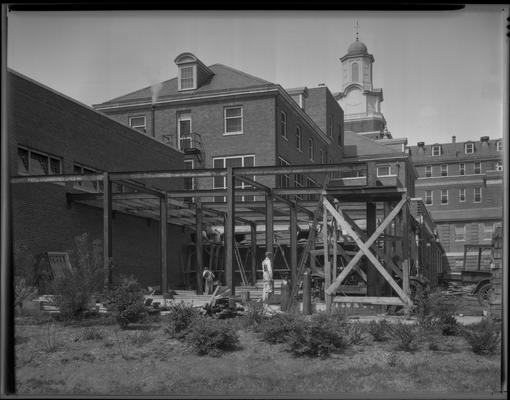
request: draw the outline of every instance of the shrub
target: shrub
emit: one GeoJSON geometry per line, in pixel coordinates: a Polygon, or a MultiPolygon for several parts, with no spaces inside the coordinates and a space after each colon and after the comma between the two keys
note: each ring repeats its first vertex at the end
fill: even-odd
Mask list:
{"type": "Polygon", "coordinates": [[[343,332],[349,344],[359,344],[363,342],[363,336],[364,330],[363,325],[358,322],[352,322],[344,325],[343,332]]]}
{"type": "Polygon", "coordinates": [[[57,351],[61,347],[62,343],[60,339],[60,331],[56,328],[54,324],[48,322],[45,328],[42,339],[42,346],[45,351],[49,353],[57,351]]]}
{"type": "Polygon", "coordinates": [[[82,336],[83,340],[100,340],[104,338],[103,332],[98,329],[95,327],[89,327],[84,329],[82,336]]]}
{"type": "Polygon", "coordinates": [[[448,336],[454,336],[458,334],[460,330],[460,327],[456,319],[453,315],[447,314],[446,315],[442,315],[439,319],[437,323],[443,335],[448,336]]]}
{"type": "Polygon", "coordinates": [[[246,327],[255,329],[260,325],[264,319],[264,306],[263,302],[259,301],[249,301],[246,306],[246,312],[243,318],[243,325],[246,327]]]}
{"type": "Polygon", "coordinates": [[[106,301],[107,307],[115,312],[117,321],[121,328],[126,328],[129,323],[136,322],[145,318],[146,314],[144,303],[144,296],[138,281],[132,277],[123,277],[120,284],[112,290],[106,294],[106,301]]]}
{"type": "Polygon", "coordinates": [[[483,318],[481,322],[473,325],[469,328],[462,329],[462,333],[470,345],[473,352],[480,355],[488,355],[495,354],[496,351],[500,342],[501,327],[489,318],[483,318]]]}
{"type": "Polygon", "coordinates": [[[287,350],[296,356],[306,356],[326,358],[333,352],[341,350],[345,348],[347,344],[340,331],[334,327],[336,325],[322,315],[318,317],[312,318],[310,322],[297,325],[295,329],[291,330],[288,335],[287,344],[287,350]]]}
{"type": "Polygon", "coordinates": [[[396,341],[397,339],[397,348],[408,352],[412,352],[418,349],[418,333],[416,327],[409,324],[404,324],[399,322],[392,326],[388,326],[389,330],[396,341]]]}
{"type": "Polygon", "coordinates": [[[371,321],[369,325],[368,326],[368,330],[370,334],[371,334],[375,341],[380,342],[385,341],[389,338],[387,336],[388,330],[388,322],[385,320],[381,320],[379,321],[371,321]]]}
{"type": "Polygon", "coordinates": [[[75,238],[75,248],[71,253],[72,259],[72,270],[64,269],[62,276],[57,277],[51,284],[53,294],[56,295],[56,304],[60,310],[60,314],[63,319],[68,319],[81,318],[86,310],[88,312],[94,293],[101,289],[102,281],[102,266],[100,258],[100,251],[99,244],[96,240],[90,244],[86,233],[75,238]]]}
{"type": "Polygon", "coordinates": [[[455,335],[458,331],[458,325],[454,315],[457,310],[457,304],[448,297],[440,293],[437,292],[432,294],[424,293],[417,298],[416,309],[416,314],[419,325],[424,329],[429,330],[436,329],[440,329],[444,335],[455,335]]]}
{"type": "Polygon", "coordinates": [[[138,347],[143,347],[143,345],[149,343],[154,340],[154,338],[151,333],[152,332],[145,330],[143,330],[138,332],[133,336],[130,339],[131,344],[132,344],[138,347]]]}
{"type": "Polygon", "coordinates": [[[202,355],[219,356],[225,351],[235,350],[239,342],[239,338],[237,334],[227,321],[214,319],[207,317],[202,316],[194,318],[186,335],[186,340],[198,355],[202,355]]]}
{"type": "Polygon", "coordinates": [[[298,314],[288,313],[280,313],[282,314],[277,314],[265,320],[258,326],[257,330],[261,339],[266,342],[273,344],[286,342],[289,335],[296,330],[301,330],[305,322],[303,318],[298,314]]]}
{"type": "Polygon", "coordinates": [[[31,300],[36,297],[38,292],[36,287],[31,286],[27,285],[26,279],[18,276],[16,276],[14,280],[14,289],[15,307],[22,308],[23,301],[27,300],[31,300]]]}
{"type": "Polygon", "coordinates": [[[165,316],[167,323],[165,330],[173,338],[183,338],[186,334],[187,329],[189,328],[194,319],[201,315],[197,309],[179,302],[179,304],[173,304],[170,306],[169,313],[165,316]]]}

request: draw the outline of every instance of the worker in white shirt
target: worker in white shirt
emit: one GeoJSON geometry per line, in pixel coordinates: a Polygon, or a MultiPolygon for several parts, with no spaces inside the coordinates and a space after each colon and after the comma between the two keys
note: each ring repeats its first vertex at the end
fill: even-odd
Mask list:
{"type": "Polygon", "coordinates": [[[263,277],[263,295],[262,299],[265,304],[269,304],[269,298],[273,291],[273,270],[272,261],[273,255],[270,251],[265,253],[265,258],[262,263],[263,277]]]}

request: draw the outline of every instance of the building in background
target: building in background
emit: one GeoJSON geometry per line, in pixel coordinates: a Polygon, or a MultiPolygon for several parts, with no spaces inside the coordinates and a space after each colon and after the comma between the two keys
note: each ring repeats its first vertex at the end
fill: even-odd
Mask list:
{"type": "MultiPolygon", "coordinates": [[[[420,142],[415,146],[410,146],[409,150],[419,177],[416,183],[416,196],[421,197],[436,223],[439,239],[447,254],[451,271],[457,273],[464,269],[477,269],[475,253],[471,258],[476,264],[463,266],[465,245],[490,245],[495,228],[501,225],[503,216],[503,139],[491,139],[486,135],[475,141],[456,142],[455,135],[450,143],[439,143],[427,144],[420,142]]],[[[490,253],[480,262],[488,264],[490,253]]]]}
{"type": "MultiPolygon", "coordinates": [[[[168,143],[184,152],[186,165],[190,168],[214,168],[252,166],[265,166],[327,163],[341,161],[343,154],[343,112],[327,87],[290,89],[286,91],[281,86],[221,64],[207,66],[191,53],[183,53],[175,58],[175,77],[155,87],[147,87],[103,103],[94,105],[95,109],[158,140],[168,143]]],[[[314,186],[321,183],[312,175],[295,174],[282,176],[278,180],[273,177],[260,177],[259,182],[272,187],[314,186]]],[[[213,180],[188,182],[189,187],[204,189],[224,189],[226,183],[223,176],[213,180]]],[[[245,201],[253,200],[246,195],[245,201]]]]}

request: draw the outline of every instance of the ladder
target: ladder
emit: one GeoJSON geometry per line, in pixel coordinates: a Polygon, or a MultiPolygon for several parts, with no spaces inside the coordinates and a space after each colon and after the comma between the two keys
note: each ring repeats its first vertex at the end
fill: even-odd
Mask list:
{"type": "MultiPolygon", "coordinates": [[[[323,195],[321,195],[314,213],[314,217],[310,229],[306,245],[297,268],[296,279],[292,283],[291,291],[289,301],[288,301],[286,310],[290,309],[296,299],[298,291],[299,283],[301,280],[305,270],[306,263],[308,259],[311,249],[315,241],[316,234],[318,222],[322,215],[321,211],[322,209],[323,195]]],[[[323,190],[325,190],[330,178],[329,172],[325,177],[323,183],[323,190]]]]}
{"type": "Polygon", "coordinates": [[[241,258],[240,252],[238,247],[237,242],[234,241],[234,251],[237,263],[238,264],[241,277],[244,286],[248,286],[248,281],[244,267],[244,265],[241,258]]]}

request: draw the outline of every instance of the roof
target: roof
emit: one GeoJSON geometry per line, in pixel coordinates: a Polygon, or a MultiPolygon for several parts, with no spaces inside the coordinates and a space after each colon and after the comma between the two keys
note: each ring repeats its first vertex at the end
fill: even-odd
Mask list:
{"type": "Polygon", "coordinates": [[[483,157],[503,157],[502,151],[498,152],[496,149],[496,142],[502,140],[502,138],[489,139],[489,137],[485,143],[481,140],[470,140],[459,142],[437,143],[423,144],[423,150],[418,146],[408,146],[414,162],[427,161],[434,161],[457,160],[465,158],[472,159],[483,157]],[[465,144],[472,143],[474,144],[474,153],[465,154],[465,144]],[[441,146],[441,156],[432,156],[432,146],[441,146]]]}
{"type": "MultiPolygon", "coordinates": [[[[188,90],[180,92],[178,89],[178,81],[176,77],[161,83],[161,88],[157,99],[173,97],[189,97],[190,95],[207,93],[217,91],[225,92],[227,90],[250,88],[262,86],[275,85],[273,83],[222,64],[215,64],[208,67],[214,74],[210,79],[195,90],[188,90]]],[[[107,101],[97,105],[104,105],[116,103],[129,102],[137,100],[152,100],[152,94],[151,87],[149,86],[144,88],[107,101]]]]}
{"type": "Polygon", "coordinates": [[[365,44],[357,39],[357,40],[350,45],[347,52],[348,55],[363,55],[368,54],[367,48],[365,44]]]}
{"type": "Polygon", "coordinates": [[[379,155],[377,154],[390,154],[401,153],[383,144],[378,143],[378,141],[350,131],[345,131],[344,136],[344,146],[356,146],[355,154],[347,154],[350,156],[379,155]]]}

